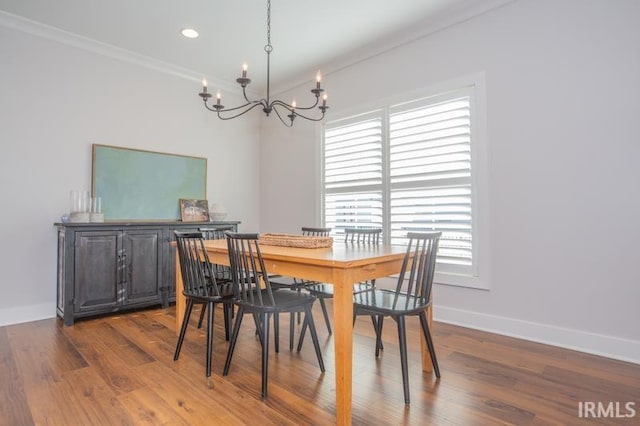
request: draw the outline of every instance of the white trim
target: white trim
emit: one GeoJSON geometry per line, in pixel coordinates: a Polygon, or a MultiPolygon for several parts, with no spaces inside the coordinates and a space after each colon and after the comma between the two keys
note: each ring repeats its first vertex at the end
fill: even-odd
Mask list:
{"type": "MultiPolygon", "coordinates": [[[[458,309],[434,304],[434,321],[451,324],[550,345],[633,363],[640,364],[640,341],[637,341],[561,327],[458,309]]],[[[55,318],[55,305],[48,303],[3,309],[0,309],[0,326],[4,326],[27,322],[55,318]]]]}
{"type": "MultiPolygon", "coordinates": [[[[64,30],[0,10],[0,26],[19,31],[103,56],[129,63],[190,81],[201,82],[205,73],[195,71],[162,61],[124,49],[64,30]]],[[[210,86],[218,87],[227,91],[236,91],[238,86],[212,77],[207,77],[210,86]]]]}
{"type": "Polygon", "coordinates": [[[433,311],[435,321],[447,323],[484,331],[550,345],[633,363],[640,364],[640,341],[593,333],[545,324],[458,309],[435,304],[433,311]]]}
{"type": "Polygon", "coordinates": [[[4,326],[9,325],[45,319],[54,318],[56,315],[55,303],[46,303],[44,304],[30,305],[0,309],[0,326],[4,326]]]}

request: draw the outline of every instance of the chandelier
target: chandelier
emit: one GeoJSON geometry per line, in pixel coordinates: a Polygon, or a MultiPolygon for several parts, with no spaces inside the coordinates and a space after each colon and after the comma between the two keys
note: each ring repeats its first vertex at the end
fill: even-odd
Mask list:
{"type": "Polygon", "coordinates": [[[266,97],[259,100],[252,100],[247,97],[246,88],[252,81],[247,76],[247,65],[243,63],[242,72],[242,76],[235,80],[242,88],[243,95],[246,102],[242,105],[234,107],[228,108],[221,104],[221,95],[219,90],[216,95],[216,101],[211,106],[207,103],[212,96],[207,90],[207,85],[206,78],[203,82],[203,89],[199,96],[203,99],[205,107],[209,110],[216,113],[219,119],[226,120],[236,118],[244,114],[257,107],[262,107],[262,110],[268,117],[273,111],[285,126],[292,127],[296,117],[300,117],[311,121],[319,121],[323,119],[326,111],[329,107],[326,103],[327,96],[321,86],[321,76],[319,71],[316,77],[316,87],[310,90],[315,97],[315,103],[307,107],[301,107],[297,106],[295,100],[290,104],[277,99],[270,100],[270,55],[273,50],[271,43],[271,0],[267,0],[267,43],[264,47],[267,57],[267,70],[266,97]],[[308,111],[317,107],[320,111],[322,115],[315,117],[306,115],[308,111]],[[319,106],[321,93],[322,95],[322,102],[319,106]],[[289,119],[287,120],[282,116],[284,115],[289,119]],[[299,111],[305,111],[304,114],[299,111]]]}

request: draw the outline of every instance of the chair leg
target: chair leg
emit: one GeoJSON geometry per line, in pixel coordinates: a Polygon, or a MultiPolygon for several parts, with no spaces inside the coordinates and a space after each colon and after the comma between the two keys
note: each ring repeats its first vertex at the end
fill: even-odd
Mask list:
{"type": "Polygon", "coordinates": [[[200,314],[199,319],[197,326],[198,329],[201,329],[203,321],[205,316],[207,304],[203,304],[202,307],[200,314]]]}
{"type": "Polygon", "coordinates": [[[274,315],[274,321],[273,319],[274,325],[274,344],[275,352],[279,354],[279,313],[276,312],[274,315]]]}
{"type": "MultiPolygon", "coordinates": [[[[297,315],[297,324],[300,325],[301,323],[301,312],[298,312],[297,315]]],[[[299,287],[297,290],[298,294],[301,294],[301,290],[303,290],[299,287]]]]}
{"type": "Polygon", "coordinates": [[[263,345],[262,335],[260,331],[260,327],[261,320],[257,314],[253,314],[253,316],[256,328],[255,333],[255,335],[257,335],[260,341],[261,345],[263,345]]]}
{"type": "Polygon", "coordinates": [[[424,311],[419,313],[420,321],[429,352],[430,357],[433,365],[435,374],[438,379],[441,377],[434,346],[428,323],[425,312],[424,311]]]}
{"type": "Polygon", "coordinates": [[[267,398],[268,368],[268,353],[269,333],[270,313],[264,313],[262,318],[261,325],[264,345],[262,347],[262,385],[261,394],[262,398],[267,398]]]}
{"type": "Polygon", "coordinates": [[[290,351],[294,350],[293,349],[294,344],[295,322],[295,312],[290,313],[290,336],[289,343],[290,351]]]}
{"type": "Polygon", "coordinates": [[[407,364],[407,354],[406,337],[405,316],[399,316],[395,318],[397,322],[399,342],[400,355],[401,361],[401,367],[403,380],[404,398],[405,404],[410,404],[409,389],[408,367],[407,364]]]}
{"type": "Polygon", "coordinates": [[[187,299],[187,303],[180,332],[179,336],[174,355],[174,361],[178,360],[186,332],[193,306],[193,299],[187,299]]]}
{"type": "Polygon", "coordinates": [[[307,320],[303,321],[302,327],[300,333],[297,349],[297,352],[300,352],[301,350],[304,339],[308,325],[307,320]]]}
{"type": "Polygon", "coordinates": [[[324,297],[320,297],[319,299],[321,306],[324,318],[327,328],[329,334],[331,335],[332,333],[331,325],[328,313],[325,302],[325,298],[324,297]]]}
{"type": "Polygon", "coordinates": [[[237,312],[233,330],[231,336],[230,342],[223,372],[223,376],[227,376],[234,351],[238,336],[244,313],[243,307],[240,307],[237,312]]]}
{"type": "Polygon", "coordinates": [[[213,336],[214,313],[215,311],[213,302],[209,302],[206,306],[208,312],[206,338],[207,351],[206,360],[206,376],[211,377],[212,356],[213,336]]]}
{"type": "Polygon", "coordinates": [[[320,347],[314,321],[312,315],[311,309],[311,305],[308,305],[305,309],[305,314],[304,323],[308,325],[314,346],[319,365],[321,372],[325,373],[325,368],[320,347]]]}
{"type": "Polygon", "coordinates": [[[371,317],[373,322],[376,333],[376,343],[375,356],[378,357],[380,350],[384,349],[382,341],[382,331],[384,316],[380,315],[376,318],[373,314],[371,317]]]}
{"type": "Polygon", "coordinates": [[[224,323],[225,331],[225,340],[228,341],[230,340],[230,332],[232,324],[231,322],[232,320],[232,315],[233,305],[230,303],[224,303],[223,306],[224,323]]]}

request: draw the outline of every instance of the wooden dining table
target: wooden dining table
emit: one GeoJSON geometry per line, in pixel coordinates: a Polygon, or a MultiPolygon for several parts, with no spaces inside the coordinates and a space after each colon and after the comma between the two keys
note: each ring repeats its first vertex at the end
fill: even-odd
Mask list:
{"type": "MultiPolygon", "coordinates": [[[[266,268],[269,274],[280,274],[305,279],[334,284],[333,310],[336,396],[336,425],[350,425],[352,420],[352,404],[353,302],[353,283],[391,275],[400,272],[406,250],[404,246],[353,244],[336,241],[331,248],[300,248],[264,245],[260,245],[266,268]]],[[[215,264],[230,265],[226,240],[207,240],[205,245],[210,261],[215,264]]],[[[182,294],[183,285],[180,270],[179,259],[176,252],[176,333],[179,332],[185,308],[185,300],[182,294]]],[[[432,372],[432,366],[424,340],[422,346],[422,367],[425,372],[432,372]]],[[[428,313],[429,321],[431,321],[431,312],[428,313]]]]}

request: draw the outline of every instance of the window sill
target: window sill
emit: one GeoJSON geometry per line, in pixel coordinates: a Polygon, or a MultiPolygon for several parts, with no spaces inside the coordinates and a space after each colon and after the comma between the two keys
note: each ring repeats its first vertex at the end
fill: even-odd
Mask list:
{"type": "Polygon", "coordinates": [[[436,272],[434,278],[434,283],[444,285],[462,287],[471,288],[481,290],[490,290],[490,287],[487,281],[477,276],[466,275],[450,273],[440,273],[436,272]]]}

